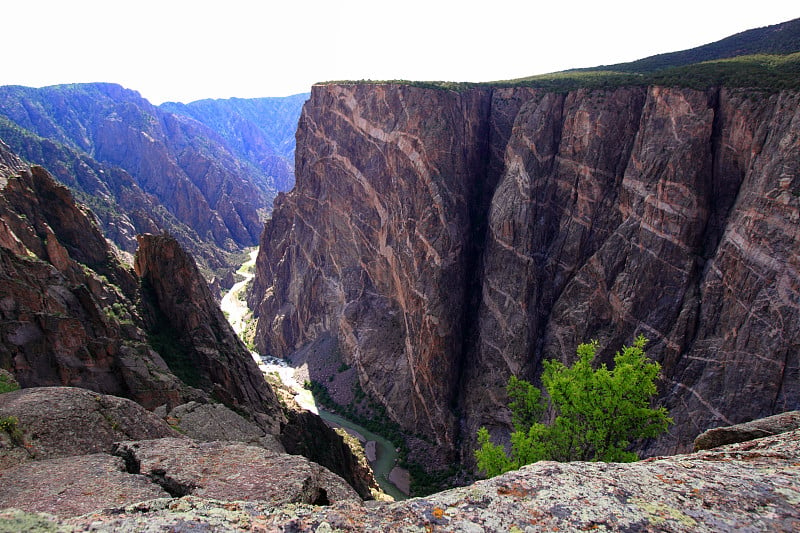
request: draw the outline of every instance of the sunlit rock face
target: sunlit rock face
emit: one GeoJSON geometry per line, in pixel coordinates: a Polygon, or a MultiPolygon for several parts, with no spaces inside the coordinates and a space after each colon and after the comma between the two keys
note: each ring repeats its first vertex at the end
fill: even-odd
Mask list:
{"type": "Polygon", "coordinates": [[[259,315],[258,344],[266,352],[284,357],[331,333],[344,361],[356,368],[361,387],[386,407],[389,415],[411,433],[423,433],[451,451],[459,437],[464,458],[471,456],[475,431],[483,424],[499,435],[510,426],[504,387],[512,373],[536,380],[544,359],[572,360],[578,343],[598,338],[600,359],[608,362],[615,351],[641,333],[649,338],[648,354],[664,366],[659,395],[676,421],[668,436],[641,446],[648,453],[686,451],[701,430],[797,408],[800,401],[799,361],[800,245],[800,95],[793,91],[773,94],[724,89],[630,88],[552,93],[525,88],[481,89],[457,92],[398,85],[327,85],[315,87],[299,124],[295,190],[280,197],[264,233],[250,302],[259,315]]]}
{"type": "MultiPolygon", "coordinates": [[[[363,504],[339,488],[333,475],[310,477],[296,460],[287,461],[286,471],[276,478],[257,474],[272,473],[270,459],[255,449],[243,450],[241,444],[205,443],[194,448],[172,438],[144,442],[137,452],[144,474],[155,465],[177,482],[195,483],[194,496],[140,502],[131,498],[144,496],[127,489],[128,499],[104,504],[103,510],[73,508],[83,494],[69,500],[69,507],[53,498],[41,498],[33,505],[20,505],[30,484],[11,494],[17,506],[30,512],[6,511],[0,519],[54,526],[59,523],[79,529],[110,531],[173,530],[191,526],[213,530],[239,530],[244,523],[252,530],[283,531],[316,531],[330,529],[345,531],[407,531],[430,530],[459,531],[582,531],[586,530],[676,532],[757,531],[796,531],[800,526],[800,511],[796,505],[800,432],[796,431],[686,455],[657,458],[628,464],[593,462],[558,463],[542,461],[485,481],[402,502],[363,504]],[[294,480],[305,474],[308,488],[323,489],[333,505],[309,505],[294,480]],[[260,466],[241,473],[230,484],[231,457],[247,459],[260,466]],[[191,457],[201,454],[206,464],[201,478],[192,467],[191,457]],[[29,513],[43,510],[63,516],[84,515],[68,519],[29,513]],[[249,502],[216,500],[232,496],[249,502]],[[255,476],[257,483],[246,486],[255,476]]],[[[26,473],[47,496],[64,488],[63,473],[71,465],[50,461],[40,463],[55,472],[48,479],[31,467],[26,473]]],[[[111,485],[112,490],[121,485],[112,474],[95,466],[92,480],[111,485]]],[[[70,458],[77,468],[98,455],[70,458]]],[[[16,469],[5,476],[11,481],[19,483],[16,469]]]]}
{"type": "Polygon", "coordinates": [[[0,341],[0,365],[11,372],[22,387],[67,385],[130,398],[150,408],[167,403],[179,403],[199,396],[173,375],[158,353],[149,346],[137,306],[138,282],[133,272],[120,261],[114,249],[104,238],[94,220],[64,186],[57,184],[43,168],[23,165],[6,145],[0,142],[0,341]]]}
{"type": "Polygon", "coordinates": [[[355,367],[364,390],[381,401],[394,419],[433,437],[444,446],[453,447],[455,420],[449,407],[455,396],[464,336],[465,290],[469,277],[471,225],[470,209],[473,195],[480,184],[487,146],[486,117],[490,106],[487,91],[475,91],[461,94],[391,86],[368,87],[331,85],[315,87],[299,123],[296,168],[297,188],[277,201],[273,219],[262,238],[257,285],[250,298],[259,305],[259,347],[263,352],[284,357],[325,332],[333,332],[348,364],[355,367]]]}

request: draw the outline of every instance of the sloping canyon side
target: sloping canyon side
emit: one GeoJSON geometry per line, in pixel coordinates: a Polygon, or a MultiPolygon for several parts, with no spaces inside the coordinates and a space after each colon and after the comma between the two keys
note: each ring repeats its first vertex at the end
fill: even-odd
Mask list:
{"type": "Polygon", "coordinates": [[[233,285],[233,271],[241,248],[256,244],[277,191],[291,188],[293,182],[292,167],[286,159],[293,156],[293,135],[305,94],[289,98],[221,100],[154,106],[136,92],[108,82],[45,87],[40,89],[12,86],[0,87],[0,136],[16,154],[29,162],[44,167],[95,212],[105,235],[124,251],[134,253],[137,248],[136,234],[168,231],[194,256],[208,280],[216,276],[215,290],[233,285]]]}
{"type": "Polygon", "coordinates": [[[353,367],[361,386],[408,432],[424,436],[440,449],[469,461],[476,429],[484,424],[499,436],[511,426],[503,387],[512,373],[536,380],[544,358],[571,362],[578,343],[598,338],[603,361],[641,332],[650,339],[647,352],[664,366],[659,395],[676,422],[667,436],[641,446],[646,453],[683,452],[701,430],[800,407],[800,176],[800,94],[724,89],[627,88],[554,93],[528,88],[480,88],[458,93],[401,85],[315,85],[302,114],[297,135],[296,188],[279,196],[262,238],[250,303],[258,315],[257,343],[261,352],[284,357],[323,338],[333,338],[344,362],[353,367]]]}

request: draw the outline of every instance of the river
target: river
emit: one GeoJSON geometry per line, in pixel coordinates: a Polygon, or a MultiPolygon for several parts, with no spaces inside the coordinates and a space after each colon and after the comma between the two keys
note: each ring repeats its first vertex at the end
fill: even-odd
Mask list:
{"type": "MultiPolygon", "coordinates": [[[[263,358],[253,351],[253,357],[262,372],[278,374],[283,384],[295,392],[295,401],[303,408],[318,414],[331,425],[341,427],[358,438],[362,445],[375,447],[375,460],[370,462],[376,479],[382,491],[398,500],[406,499],[408,490],[408,472],[396,466],[398,454],[391,442],[359,425],[338,415],[318,408],[310,391],[302,387],[295,378],[295,369],[288,365],[286,361],[269,357],[263,358]]],[[[257,254],[257,248],[250,251],[249,260],[242,265],[238,272],[245,278],[233,286],[223,297],[220,306],[237,334],[241,336],[251,312],[247,307],[243,294],[249,281],[254,277],[253,268],[257,254]]]]}

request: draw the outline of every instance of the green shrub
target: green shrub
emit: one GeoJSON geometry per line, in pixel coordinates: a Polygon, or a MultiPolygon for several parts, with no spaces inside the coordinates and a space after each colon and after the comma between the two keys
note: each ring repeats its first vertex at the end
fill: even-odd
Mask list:
{"type": "Polygon", "coordinates": [[[19,385],[16,381],[11,373],[7,371],[2,371],[0,374],[0,394],[13,391],[21,389],[19,385]]]}
{"type": "Polygon", "coordinates": [[[22,431],[19,426],[19,421],[17,417],[13,416],[4,416],[0,418],[0,430],[7,434],[14,445],[20,446],[24,444],[24,436],[22,431]]]}
{"type": "Polygon", "coordinates": [[[650,400],[657,392],[655,382],[661,366],[645,357],[644,349],[647,339],[640,335],[632,346],[624,347],[614,358],[614,368],[610,371],[605,364],[596,369],[591,368],[597,348],[597,341],[580,345],[577,350],[578,359],[571,368],[557,361],[545,361],[542,382],[547,394],[547,404],[539,389],[512,376],[507,387],[514,430],[511,435],[511,454],[507,455],[503,447],[492,443],[484,426],[477,432],[479,449],[475,451],[478,468],[490,477],[541,460],[631,462],[639,457],[627,449],[634,439],[654,437],[664,432],[672,421],[665,408],[650,408],[650,400]],[[538,421],[549,406],[556,415],[551,424],[546,425],[538,421]]]}

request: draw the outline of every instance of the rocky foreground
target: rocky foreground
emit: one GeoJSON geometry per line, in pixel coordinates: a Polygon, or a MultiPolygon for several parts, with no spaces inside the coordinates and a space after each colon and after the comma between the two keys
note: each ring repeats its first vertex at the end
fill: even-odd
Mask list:
{"type": "MultiPolygon", "coordinates": [[[[2,390],[24,389],[0,395],[0,507],[22,505],[26,509],[79,515],[102,507],[124,505],[153,497],[202,492],[205,481],[194,480],[186,449],[165,443],[163,455],[184,457],[168,467],[155,466],[156,473],[142,474],[129,453],[115,452],[114,442],[189,437],[194,441],[239,441],[249,445],[244,457],[235,446],[220,451],[232,467],[219,475],[246,478],[255,462],[268,460],[283,475],[292,461],[271,457],[285,452],[306,456],[309,470],[295,478],[302,490],[280,489],[284,495],[296,494],[302,501],[335,500],[336,489],[323,487],[325,497],[314,489],[317,477],[333,473],[349,494],[352,488],[363,498],[370,498],[376,484],[364,459],[318,417],[279,400],[215,303],[193,259],[168,235],[138,235],[135,271],[121,261],[115,248],[105,240],[92,214],[41,167],[29,167],[0,140],[0,362],[2,390]],[[136,475],[164,482],[154,485],[136,475]]],[[[234,499],[231,495],[205,493],[207,497],[234,499]]]]}
{"type": "MultiPolygon", "coordinates": [[[[158,498],[132,505],[113,507],[72,518],[10,510],[0,512],[0,530],[64,531],[482,531],[798,531],[800,521],[800,429],[782,434],[685,455],[650,459],[630,464],[541,462],[471,486],[397,503],[363,503],[347,496],[330,505],[288,503],[284,500],[232,501],[191,496],[158,498]]],[[[264,485],[261,492],[273,490],[264,485]]],[[[281,483],[279,474],[273,482],[281,483]]]]}

